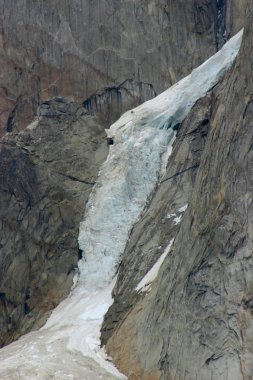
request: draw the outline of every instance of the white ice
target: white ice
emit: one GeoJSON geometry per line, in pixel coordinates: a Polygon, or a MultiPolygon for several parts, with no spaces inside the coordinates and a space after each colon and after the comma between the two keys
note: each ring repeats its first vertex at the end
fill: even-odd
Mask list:
{"type": "MultiPolygon", "coordinates": [[[[24,380],[67,379],[71,378],[83,380],[112,379],[125,378],[114,367],[99,346],[100,329],[104,314],[112,302],[111,293],[114,278],[131,229],[138,219],[146,203],[160,179],[166,167],[167,160],[171,152],[175,133],[172,129],[182,122],[196,101],[220,80],[232,63],[240,47],[242,31],[225,45],[222,50],[212,57],[188,76],[157,97],[126,113],[107,131],[108,136],[113,138],[114,142],[110,149],[107,161],[102,165],[98,179],[88,202],[84,219],[80,226],[79,245],[83,252],[83,258],[79,263],[79,276],[76,280],[75,287],[69,297],[57,307],[44,327],[38,331],[26,335],[17,341],[0,350],[0,380],[20,379],[24,380]]],[[[156,276],[163,261],[170,248],[170,244],[163,254],[137,290],[147,289],[156,276]]]]}

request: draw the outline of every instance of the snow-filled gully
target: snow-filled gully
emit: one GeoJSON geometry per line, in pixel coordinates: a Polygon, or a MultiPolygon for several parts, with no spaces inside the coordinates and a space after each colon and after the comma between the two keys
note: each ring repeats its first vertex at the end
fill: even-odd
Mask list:
{"type": "MultiPolygon", "coordinates": [[[[84,220],[80,226],[79,245],[84,257],[79,263],[79,273],[70,295],[54,311],[44,327],[37,331],[26,335],[10,345],[0,350],[0,379],[42,379],[83,379],[88,380],[125,378],[113,365],[100,347],[100,329],[104,314],[112,302],[111,293],[115,279],[115,274],[132,226],[138,219],[147,201],[165,170],[168,157],[171,153],[175,134],[173,128],[182,122],[196,101],[218,82],[232,64],[240,47],[242,31],[225,45],[221,51],[216,54],[185,78],[154,99],[124,114],[107,132],[113,140],[106,162],[102,165],[98,179],[88,202],[84,220]]],[[[155,278],[162,262],[170,248],[172,241],[156,267],[139,286],[138,290],[143,289],[155,278]]]]}

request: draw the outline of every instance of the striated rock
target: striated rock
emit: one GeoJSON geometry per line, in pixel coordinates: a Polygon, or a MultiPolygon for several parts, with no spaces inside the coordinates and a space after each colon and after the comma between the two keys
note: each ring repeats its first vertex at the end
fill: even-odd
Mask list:
{"type": "Polygon", "coordinates": [[[106,116],[108,123],[114,121],[127,109],[131,108],[161,92],[187,74],[222,46],[227,37],[227,33],[234,34],[241,26],[241,14],[244,7],[234,0],[229,1],[199,0],[178,1],[154,0],[142,0],[137,2],[130,0],[73,0],[70,4],[67,0],[31,1],[0,0],[0,61],[1,65],[0,84],[0,131],[21,130],[31,121],[39,103],[57,95],[72,96],[79,102],[84,101],[88,109],[101,110],[106,116]]]}
{"type": "MultiPolygon", "coordinates": [[[[252,38],[253,24],[252,19],[253,11],[251,2],[246,2],[246,25],[243,43],[238,60],[229,74],[211,98],[209,113],[210,126],[208,135],[200,157],[199,166],[195,177],[187,180],[189,206],[177,231],[173,231],[168,224],[167,234],[161,228],[165,209],[170,212],[171,203],[171,189],[163,198],[164,212],[159,203],[159,196],[164,193],[161,184],[145,216],[151,223],[140,221],[135,227],[132,234],[133,242],[132,248],[126,251],[131,258],[124,257],[124,261],[137,268],[132,285],[128,273],[120,273],[117,287],[114,291],[114,297],[121,306],[121,311],[115,303],[107,317],[108,325],[104,325],[104,338],[108,337],[109,333],[106,329],[113,329],[107,345],[108,351],[113,357],[120,368],[129,374],[129,379],[198,379],[224,379],[249,380],[253,378],[253,353],[252,349],[253,335],[252,303],[253,293],[252,222],[253,214],[252,183],[253,179],[252,166],[252,65],[252,38]],[[167,256],[156,280],[152,285],[150,294],[133,297],[136,278],[142,270],[134,263],[146,261],[148,242],[152,241],[160,245],[177,232],[172,249],[167,256]],[[122,304],[123,283],[131,283],[129,291],[124,290],[126,305],[122,304]],[[137,251],[136,245],[142,240],[145,246],[137,251]],[[123,315],[124,323],[116,323],[123,315]],[[153,222],[160,219],[155,230],[153,222]],[[120,348],[123,341],[127,344],[120,348]]],[[[185,158],[183,143],[178,150],[185,158]]],[[[182,196],[182,191],[179,183],[179,200],[182,196]]],[[[191,117],[196,118],[193,109],[191,117]]],[[[146,273],[152,263],[142,273],[146,273]]],[[[171,160],[167,169],[172,165],[171,160]]]]}
{"type": "Polygon", "coordinates": [[[104,122],[100,117],[89,114],[82,106],[69,99],[58,97],[41,105],[36,120],[22,132],[17,134],[8,134],[1,140],[0,161],[0,221],[1,225],[0,248],[0,345],[7,343],[33,327],[41,325],[49,311],[61,301],[70,291],[79,254],[77,242],[78,227],[84,211],[85,205],[97,175],[100,166],[107,156],[107,145],[104,130],[104,122]]]}

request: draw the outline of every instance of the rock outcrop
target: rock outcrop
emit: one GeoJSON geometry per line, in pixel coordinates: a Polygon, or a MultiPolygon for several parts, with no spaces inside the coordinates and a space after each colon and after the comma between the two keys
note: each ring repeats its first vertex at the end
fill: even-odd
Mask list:
{"type": "Polygon", "coordinates": [[[161,92],[187,74],[214,53],[226,40],[228,35],[234,34],[241,26],[241,17],[244,1],[190,0],[167,1],[163,0],[143,0],[136,2],[132,0],[94,0],[74,0],[70,2],[65,0],[33,1],[21,0],[0,0],[0,129],[2,134],[6,131],[21,130],[32,120],[37,108],[38,104],[54,96],[72,96],[77,102],[83,102],[94,110],[102,110],[109,123],[115,120],[127,109],[131,108],[161,92]]]}
{"type": "Polygon", "coordinates": [[[103,119],[89,114],[85,108],[72,100],[58,97],[41,105],[36,120],[22,132],[17,134],[9,134],[1,141],[0,160],[0,221],[1,225],[0,248],[0,345],[6,343],[35,326],[41,325],[50,311],[69,293],[72,283],[79,254],[77,241],[78,229],[90,192],[95,181],[100,166],[107,156],[107,146],[103,119]]]}
{"type": "Polygon", "coordinates": [[[114,291],[115,303],[108,312],[104,327],[104,339],[108,340],[107,349],[118,365],[131,379],[188,379],[224,379],[249,380],[253,378],[253,353],[252,349],[253,335],[252,303],[253,295],[252,221],[253,215],[252,183],[253,179],[252,166],[252,90],[252,54],[253,10],[251,1],[245,4],[246,16],[244,37],[240,55],[233,68],[222,83],[206,98],[195,107],[179,131],[179,138],[175,144],[173,156],[168,165],[166,177],[168,181],[161,183],[146,212],[134,229],[124,255],[122,267],[119,272],[118,282],[114,291]],[[155,262],[160,245],[163,249],[172,237],[176,238],[149,293],[137,294],[134,288],[155,262]],[[189,205],[179,226],[172,226],[166,216],[177,211],[186,201],[189,205]],[[134,269],[133,280],[129,277],[129,262],[134,269]],[[200,150],[194,148],[194,136],[200,150]],[[205,134],[202,142],[201,129],[205,134]],[[190,171],[184,171],[188,166],[188,158],[190,171]],[[173,177],[172,173],[179,174],[173,177]]]}

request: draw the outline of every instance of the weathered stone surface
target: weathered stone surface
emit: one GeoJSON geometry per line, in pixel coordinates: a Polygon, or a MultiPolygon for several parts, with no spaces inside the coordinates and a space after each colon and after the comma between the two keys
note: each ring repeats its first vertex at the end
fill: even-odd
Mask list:
{"type": "Polygon", "coordinates": [[[0,159],[0,222],[1,226],[0,245],[0,344],[6,343],[36,325],[42,324],[47,314],[70,290],[78,257],[77,235],[79,223],[84,213],[85,205],[101,164],[107,156],[107,147],[103,120],[97,116],[92,116],[80,105],[71,100],[59,97],[43,104],[39,110],[37,119],[22,132],[5,136],[1,142],[0,159]]]}
{"type": "Polygon", "coordinates": [[[243,8],[233,0],[227,2],[212,0],[180,0],[176,1],[156,0],[141,0],[137,2],[132,0],[74,0],[70,2],[65,0],[50,0],[46,1],[36,0],[0,0],[0,61],[1,65],[0,84],[0,130],[19,130],[26,126],[34,114],[39,103],[57,95],[72,96],[79,102],[87,100],[86,105],[94,110],[101,109],[110,122],[120,116],[122,112],[154,96],[188,73],[216,51],[224,42],[227,36],[227,28],[233,35],[241,26],[240,15],[243,8]]]}
{"type": "MultiPolygon", "coordinates": [[[[252,188],[253,184],[252,161],[253,131],[252,126],[252,53],[253,11],[251,2],[246,2],[246,26],[243,43],[239,58],[230,73],[215,94],[211,104],[211,112],[209,133],[200,159],[200,163],[189,199],[189,205],[178,231],[173,246],[162,267],[150,293],[141,299],[132,307],[123,323],[118,325],[108,343],[108,350],[122,369],[128,373],[130,379],[135,379],[135,367],[141,374],[139,378],[145,378],[146,374],[155,373],[154,378],[180,380],[226,379],[249,380],[253,378],[253,345],[252,292],[253,286],[252,229],[253,209],[252,188]],[[121,349],[120,342],[127,341],[128,348],[121,349]]],[[[161,236],[160,231],[154,231],[153,226],[147,223],[145,232],[137,224],[133,233],[135,241],[142,238],[142,234],[153,236],[153,242],[161,236]]],[[[151,205],[149,219],[162,218],[163,214],[157,201],[157,207],[151,205]],[[155,212],[160,213],[157,218],[155,212]]],[[[170,208],[170,191],[164,199],[164,207],[170,208]]],[[[146,254],[145,250],[139,250],[139,263],[146,254]]],[[[121,281],[114,292],[121,294],[121,281]]],[[[172,234],[168,225],[167,237],[172,234]]],[[[122,283],[127,281],[121,274],[122,283]]],[[[129,254],[136,253],[134,248],[129,254]]],[[[157,194],[163,192],[160,187],[157,194]]],[[[130,258],[134,263],[137,258],[130,258]]]]}

